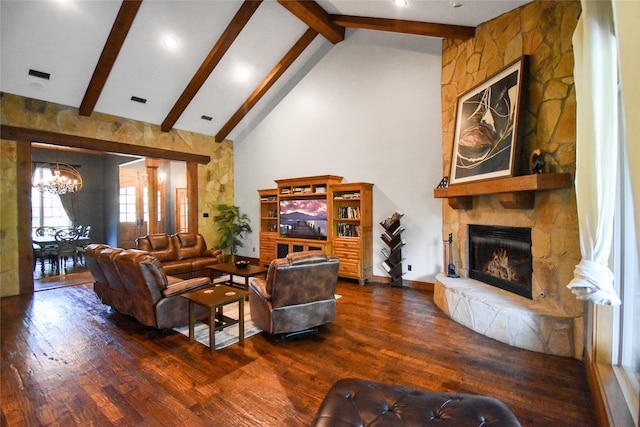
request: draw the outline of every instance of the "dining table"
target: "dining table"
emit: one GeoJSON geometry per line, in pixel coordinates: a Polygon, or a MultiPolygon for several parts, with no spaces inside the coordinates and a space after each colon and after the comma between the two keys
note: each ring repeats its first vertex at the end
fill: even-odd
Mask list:
{"type": "MultiPolygon", "coordinates": [[[[52,246],[57,245],[57,240],[56,242],[55,236],[37,236],[33,235],[32,238],[32,242],[42,248],[46,246],[52,246]]],[[[84,247],[91,243],[90,238],[86,237],[82,237],[77,239],[77,246],[84,247]]]]}

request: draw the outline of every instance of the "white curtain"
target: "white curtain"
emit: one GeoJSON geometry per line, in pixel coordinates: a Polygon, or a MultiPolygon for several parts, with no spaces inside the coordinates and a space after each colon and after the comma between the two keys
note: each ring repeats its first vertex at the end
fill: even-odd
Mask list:
{"type": "Polygon", "coordinates": [[[614,277],[608,265],[613,235],[613,223],[615,204],[618,155],[619,122],[618,77],[617,51],[611,0],[581,0],[582,12],[573,37],[575,66],[574,70],[577,104],[576,172],[575,183],[582,259],[575,269],[574,278],[567,286],[579,299],[605,305],[619,305],[621,301],[614,290],[613,281],[614,277]]]}

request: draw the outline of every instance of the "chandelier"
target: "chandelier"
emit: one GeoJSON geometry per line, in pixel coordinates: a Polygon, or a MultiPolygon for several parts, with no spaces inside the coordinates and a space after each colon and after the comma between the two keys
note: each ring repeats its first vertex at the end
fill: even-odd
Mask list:
{"type": "Polygon", "coordinates": [[[32,186],[43,192],[47,192],[59,195],[80,191],[82,187],[82,178],[77,170],[73,167],[69,165],[56,163],[57,164],[51,166],[51,176],[40,179],[34,179],[32,186]]]}

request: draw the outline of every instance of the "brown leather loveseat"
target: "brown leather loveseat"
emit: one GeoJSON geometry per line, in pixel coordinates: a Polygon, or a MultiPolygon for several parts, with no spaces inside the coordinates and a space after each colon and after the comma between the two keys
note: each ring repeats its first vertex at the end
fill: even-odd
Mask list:
{"type": "Polygon", "coordinates": [[[328,256],[319,251],[289,253],[286,258],[276,259],[271,262],[265,279],[254,277],[249,279],[249,300],[252,321],[264,331],[271,334],[290,334],[311,329],[335,320],[336,312],[335,292],[338,275],[339,259],[332,255],[328,256]]]}
{"type": "MultiPolygon", "coordinates": [[[[188,301],[180,296],[181,294],[209,286],[211,282],[208,277],[185,279],[166,275],[158,259],[144,251],[132,249],[125,250],[100,244],[91,244],[85,251],[86,263],[94,279],[94,290],[103,303],[109,305],[119,312],[134,317],[142,324],[162,329],[188,325],[188,301]]],[[[203,307],[197,307],[196,316],[204,318],[207,314],[203,307]]]]}
{"type": "Polygon", "coordinates": [[[435,392],[353,378],[345,378],[336,382],[326,395],[312,422],[311,427],[356,426],[440,426],[471,427],[486,426],[517,427],[521,425],[509,408],[502,402],[489,396],[455,393],[435,392]]]}
{"type": "Polygon", "coordinates": [[[170,236],[164,233],[150,234],[136,239],[136,248],[148,252],[159,260],[166,274],[183,278],[209,276],[209,272],[205,266],[223,262],[224,257],[221,249],[208,249],[204,238],[201,234],[189,233],[177,233],[170,236]]]}

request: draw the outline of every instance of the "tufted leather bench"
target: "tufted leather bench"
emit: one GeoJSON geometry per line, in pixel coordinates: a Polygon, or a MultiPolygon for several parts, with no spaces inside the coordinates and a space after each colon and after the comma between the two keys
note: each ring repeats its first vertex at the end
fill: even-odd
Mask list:
{"type": "Polygon", "coordinates": [[[459,427],[520,426],[519,421],[506,405],[497,399],[486,396],[467,394],[432,392],[400,386],[391,385],[359,379],[348,378],[340,380],[334,384],[325,397],[311,425],[313,427],[385,426],[383,427],[406,426],[450,425],[459,427]]]}

